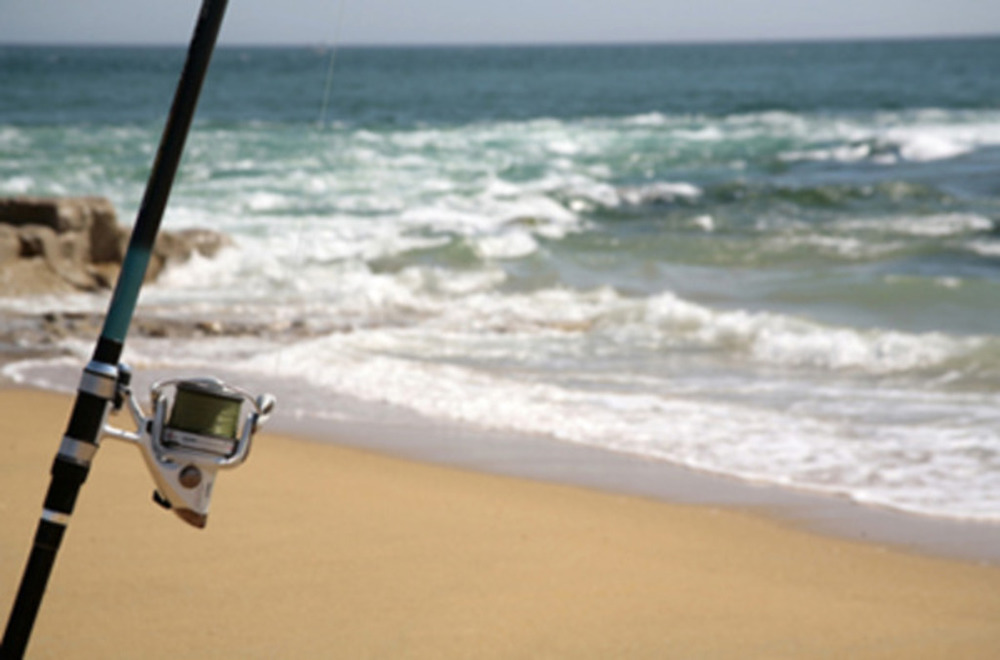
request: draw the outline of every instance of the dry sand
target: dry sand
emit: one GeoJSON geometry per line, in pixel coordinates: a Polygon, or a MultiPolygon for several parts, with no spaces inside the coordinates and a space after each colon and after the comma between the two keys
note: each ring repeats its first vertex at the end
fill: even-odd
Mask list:
{"type": "MultiPolygon", "coordinates": [[[[679,505],[427,465],[290,438],[261,435],[246,466],[219,476],[207,529],[192,529],[150,502],[152,485],[136,449],[107,439],[98,454],[66,536],[29,647],[28,658],[588,658],[1000,658],[1000,568],[910,555],[788,528],[777,521],[739,511],[679,505]]],[[[48,484],[48,469],[68,418],[69,397],[34,391],[0,390],[0,615],[6,620],[48,484]]]]}

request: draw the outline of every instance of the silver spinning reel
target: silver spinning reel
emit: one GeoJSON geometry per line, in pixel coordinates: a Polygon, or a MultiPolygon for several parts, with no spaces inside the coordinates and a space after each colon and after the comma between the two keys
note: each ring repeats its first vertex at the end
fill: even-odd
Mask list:
{"type": "Polygon", "coordinates": [[[137,428],[135,432],[118,429],[107,424],[102,428],[105,435],[137,444],[156,484],[153,499],[159,504],[174,511],[183,521],[200,528],[205,527],[215,476],[219,469],[236,467],[247,459],[253,436],[273,411],[276,399],[268,393],[257,397],[214,378],[173,379],[156,382],[151,387],[152,416],[147,417],[130,389],[131,369],[120,364],[113,410],[120,410],[126,402],[137,428]],[[245,405],[248,410],[240,428],[240,417],[245,405]]]}

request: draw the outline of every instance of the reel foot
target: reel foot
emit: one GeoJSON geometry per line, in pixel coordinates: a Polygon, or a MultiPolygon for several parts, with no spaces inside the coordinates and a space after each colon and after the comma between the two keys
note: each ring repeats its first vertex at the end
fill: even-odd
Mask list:
{"type": "Polygon", "coordinates": [[[201,529],[205,528],[207,521],[207,514],[198,513],[189,509],[178,508],[173,510],[182,520],[197,528],[201,529]]]}

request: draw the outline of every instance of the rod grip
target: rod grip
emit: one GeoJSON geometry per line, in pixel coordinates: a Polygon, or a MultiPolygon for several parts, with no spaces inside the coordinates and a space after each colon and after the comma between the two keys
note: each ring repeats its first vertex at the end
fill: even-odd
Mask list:
{"type": "Polygon", "coordinates": [[[34,539],[31,552],[17,596],[5,631],[0,653],[0,660],[20,660],[24,655],[37,614],[66,528],[62,525],[42,519],[39,523],[34,539]]]}

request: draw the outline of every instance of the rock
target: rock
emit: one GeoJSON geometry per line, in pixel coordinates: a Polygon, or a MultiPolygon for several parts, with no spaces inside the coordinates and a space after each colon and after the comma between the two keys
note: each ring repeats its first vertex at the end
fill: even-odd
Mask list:
{"type": "Polygon", "coordinates": [[[5,225],[0,225],[0,264],[10,262],[19,258],[21,253],[21,242],[19,232],[13,227],[5,225]]]}
{"type": "Polygon", "coordinates": [[[45,200],[33,197],[14,197],[0,199],[0,222],[17,227],[28,225],[36,225],[48,227],[54,231],[58,229],[65,230],[61,225],[66,223],[59,218],[59,206],[56,200],[45,200]]]}
{"type": "Polygon", "coordinates": [[[22,296],[37,295],[49,293],[69,293],[76,290],[71,284],[54,272],[41,257],[31,259],[20,259],[4,264],[0,268],[0,293],[4,296],[22,296]]]}
{"type": "Polygon", "coordinates": [[[99,288],[104,289],[109,289],[113,287],[117,278],[120,268],[120,263],[106,263],[94,264],[88,267],[88,272],[95,280],[99,288]]]}
{"type": "Polygon", "coordinates": [[[101,197],[69,197],[65,198],[14,197],[0,199],[0,223],[15,227],[45,227],[57,234],[73,237],[71,251],[80,258],[96,263],[109,262],[121,262],[124,252],[121,242],[122,231],[119,227],[115,211],[109,200],[101,197]]]}
{"type": "Polygon", "coordinates": [[[24,225],[18,231],[21,249],[20,254],[22,259],[40,259],[60,278],[74,287],[83,290],[95,290],[99,288],[99,281],[89,272],[86,259],[89,255],[89,240],[80,232],[72,232],[64,234],[57,234],[50,227],[41,225],[24,225]]]}
{"type": "Polygon", "coordinates": [[[111,213],[95,212],[92,217],[92,221],[89,228],[90,260],[94,263],[122,263],[127,247],[128,231],[119,226],[113,208],[111,213]]]}
{"type": "Polygon", "coordinates": [[[220,335],[224,334],[225,328],[219,321],[201,321],[196,324],[196,328],[203,333],[207,335],[220,335]]]}
{"type": "MultiPolygon", "coordinates": [[[[54,282],[63,282],[78,290],[93,290],[111,287],[116,279],[127,249],[130,231],[119,226],[114,208],[110,201],[101,197],[46,198],[38,197],[0,198],[0,271],[1,295],[20,295],[48,290],[56,293],[64,288],[54,282]],[[47,267],[56,278],[40,275],[40,267],[47,267]],[[24,278],[34,278],[35,282],[19,282],[24,278]],[[35,262],[29,266],[20,262],[35,262]]],[[[195,252],[204,257],[214,257],[222,247],[233,243],[225,235],[205,229],[191,229],[178,232],[160,232],[150,258],[146,281],[153,281],[169,264],[187,262],[195,252]]]]}
{"type": "Polygon", "coordinates": [[[40,225],[48,227],[59,233],[88,230],[95,223],[117,222],[114,208],[110,201],[102,197],[63,197],[59,198],[22,196],[16,197],[0,198],[0,222],[16,226],[31,225],[40,225]]]}
{"type": "Polygon", "coordinates": [[[54,230],[47,226],[39,225],[28,225],[21,228],[18,232],[20,247],[19,257],[23,258],[44,257],[48,254],[58,254],[59,250],[56,245],[56,235],[54,230]]]}

